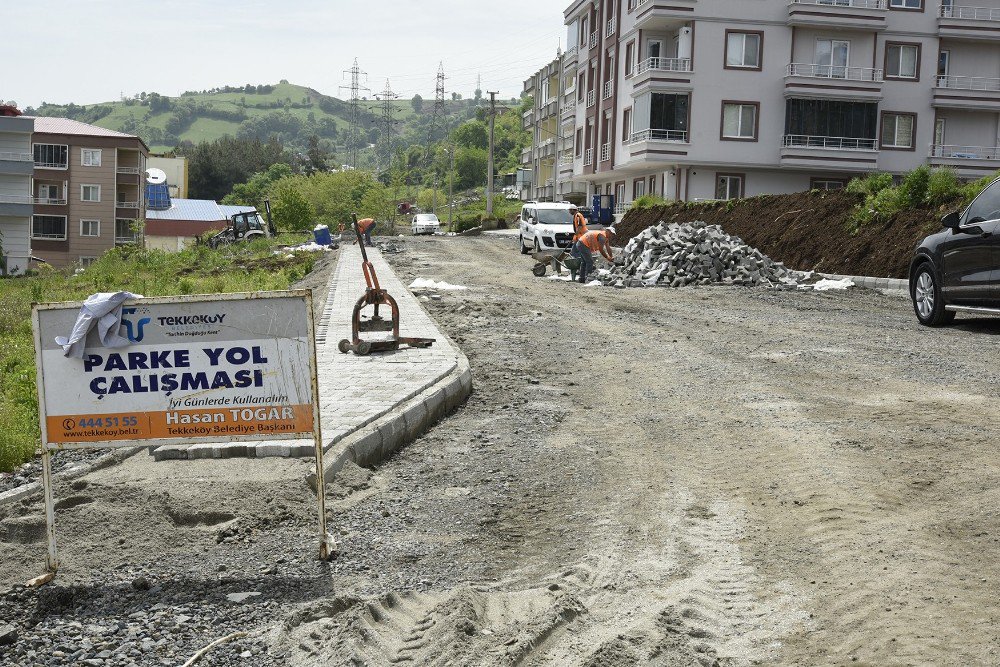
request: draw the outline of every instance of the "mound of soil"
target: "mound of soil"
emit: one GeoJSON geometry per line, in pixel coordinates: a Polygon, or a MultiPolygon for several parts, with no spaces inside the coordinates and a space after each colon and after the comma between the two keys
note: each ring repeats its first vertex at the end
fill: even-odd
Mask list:
{"type": "Polygon", "coordinates": [[[872,222],[856,232],[851,231],[850,215],[861,200],[860,196],[841,191],[826,192],[814,191],[789,195],[765,195],[732,202],[678,203],[642,210],[631,210],[618,226],[617,244],[623,245],[649,227],[662,222],[691,222],[699,220],[720,226],[729,234],[739,237],[771,258],[797,270],[811,270],[835,274],[898,278],[906,278],[914,249],[923,237],[939,228],[942,209],[913,209],[899,214],[886,221],[872,222]]]}

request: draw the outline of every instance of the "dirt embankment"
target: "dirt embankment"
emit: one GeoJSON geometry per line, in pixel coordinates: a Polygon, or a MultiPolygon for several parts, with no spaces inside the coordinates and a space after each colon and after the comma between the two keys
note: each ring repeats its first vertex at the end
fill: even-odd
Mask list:
{"type": "Polygon", "coordinates": [[[698,220],[721,225],[727,233],[738,236],[776,261],[781,261],[791,268],[837,274],[900,278],[906,278],[913,250],[923,237],[939,228],[939,220],[944,211],[937,209],[914,209],[897,215],[887,221],[870,223],[855,233],[851,231],[850,216],[861,197],[845,192],[823,192],[816,191],[789,195],[766,195],[733,202],[710,202],[702,204],[678,203],[630,212],[619,226],[619,243],[623,244],[648,227],[661,222],[689,222],[698,220]]]}

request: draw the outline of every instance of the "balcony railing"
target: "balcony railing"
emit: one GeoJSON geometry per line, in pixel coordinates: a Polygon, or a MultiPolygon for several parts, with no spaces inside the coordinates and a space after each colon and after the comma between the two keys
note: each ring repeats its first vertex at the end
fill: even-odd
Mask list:
{"type": "Polygon", "coordinates": [[[116,174],[135,175],[140,173],[139,167],[120,166],[116,168],[116,174]]]}
{"type": "Polygon", "coordinates": [[[31,153],[11,152],[0,152],[0,161],[30,162],[33,162],[33,156],[31,153]]]}
{"type": "Polygon", "coordinates": [[[590,90],[587,94],[587,106],[588,108],[596,104],[596,90],[590,90]]]}
{"type": "Polygon", "coordinates": [[[558,161],[559,165],[564,166],[568,165],[572,165],[574,161],[574,156],[571,150],[560,154],[558,161]]]}
{"type": "Polygon", "coordinates": [[[628,143],[632,144],[644,141],[655,140],[653,141],[687,142],[688,138],[688,132],[684,130],[654,129],[648,129],[631,133],[628,143]]]}
{"type": "Polygon", "coordinates": [[[68,162],[47,162],[35,161],[34,164],[36,168],[57,169],[68,169],[68,162]]]}
{"type": "Polygon", "coordinates": [[[564,58],[567,59],[574,57],[578,54],[578,46],[572,46],[567,49],[563,55],[564,58]]]}
{"type": "Polygon", "coordinates": [[[636,71],[638,75],[648,71],[691,72],[691,58],[649,58],[640,62],[636,71]]]}
{"type": "Polygon", "coordinates": [[[33,197],[26,195],[6,195],[0,194],[0,204],[33,204],[33,197]]]}
{"type": "Polygon", "coordinates": [[[133,244],[137,243],[138,238],[135,233],[130,233],[132,234],[119,236],[120,235],[116,234],[115,239],[115,245],[126,245],[133,244]]]}
{"type": "Polygon", "coordinates": [[[797,76],[810,78],[837,79],[856,81],[881,82],[883,78],[883,70],[876,68],[853,67],[798,63],[790,63],[787,68],[786,75],[791,76],[797,76]]]}
{"type": "Polygon", "coordinates": [[[615,34],[617,26],[617,17],[614,17],[607,21],[606,28],[605,36],[608,38],[615,34]]]}
{"type": "Polygon", "coordinates": [[[67,200],[64,198],[55,198],[37,197],[33,199],[33,203],[39,205],[57,205],[62,206],[67,204],[67,200]]]}
{"type": "Polygon", "coordinates": [[[116,201],[116,208],[129,209],[138,209],[140,206],[139,202],[135,201],[116,201]]]}
{"type": "Polygon", "coordinates": [[[977,160],[1000,160],[1000,147],[963,146],[953,145],[931,145],[930,157],[937,158],[947,158],[977,160]]]}
{"type": "Polygon", "coordinates": [[[592,49],[597,47],[599,40],[599,31],[595,30],[590,36],[589,43],[589,47],[592,49]]]}
{"type": "Polygon", "coordinates": [[[623,215],[629,211],[632,206],[632,202],[616,202],[614,209],[614,215],[623,215]]]}
{"type": "Polygon", "coordinates": [[[961,6],[948,6],[942,5],[939,9],[939,16],[943,18],[948,18],[968,20],[995,21],[1000,21],[1000,8],[961,6]]]}
{"type": "Polygon", "coordinates": [[[584,165],[587,166],[593,165],[594,161],[594,148],[587,148],[584,153],[584,165]]]}
{"type": "Polygon", "coordinates": [[[1000,78],[973,77],[963,76],[946,76],[942,75],[937,77],[937,87],[949,89],[977,91],[985,91],[1000,92],[1000,78]]]}
{"type": "Polygon", "coordinates": [[[874,151],[877,147],[877,139],[816,136],[804,135],[784,135],[782,143],[782,147],[807,148],[814,148],[840,150],[874,151]]]}
{"type": "Polygon", "coordinates": [[[611,158],[611,143],[605,143],[601,145],[600,157],[600,161],[603,162],[609,161],[611,158]]]}
{"type": "Polygon", "coordinates": [[[609,99],[612,97],[614,89],[614,80],[610,80],[605,82],[603,88],[603,94],[602,99],[609,99]]]}
{"type": "Polygon", "coordinates": [[[887,0],[791,0],[790,4],[816,5],[829,6],[839,6],[858,9],[887,9],[887,0]]]}

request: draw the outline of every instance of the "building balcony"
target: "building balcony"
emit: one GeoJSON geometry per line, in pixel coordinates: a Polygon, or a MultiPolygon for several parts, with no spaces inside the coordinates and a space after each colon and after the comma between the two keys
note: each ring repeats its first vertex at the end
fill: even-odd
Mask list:
{"type": "Polygon", "coordinates": [[[687,155],[690,148],[688,131],[683,130],[647,129],[634,132],[630,135],[622,154],[616,161],[616,168],[633,168],[654,166],[665,162],[673,163],[687,155]]]}
{"type": "Polygon", "coordinates": [[[67,199],[63,198],[36,197],[32,199],[33,204],[45,206],[67,206],[67,199]]]}
{"type": "Polygon", "coordinates": [[[38,161],[34,162],[34,169],[44,169],[67,170],[69,165],[68,166],[68,162],[61,162],[55,161],[51,162],[43,161],[38,161]]]}
{"type": "Polygon", "coordinates": [[[604,83],[603,88],[602,100],[606,100],[611,98],[614,92],[614,80],[610,80],[604,83]]]}
{"type": "Polygon", "coordinates": [[[633,98],[652,89],[688,92],[692,90],[691,77],[693,73],[691,58],[649,58],[639,63],[631,79],[633,87],[633,98]]]}
{"type": "Polygon", "coordinates": [[[836,28],[880,30],[886,29],[888,18],[888,0],[790,0],[788,7],[788,24],[827,28],[836,28]]]}
{"type": "Polygon", "coordinates": [[[594,148],[587,148],[584,153],[584,165],[589,166],[593,165],[594,161],[594,148]]]}
{"type": "Polygon", "coordinates": [[[574,63],[578,60],[579,49],[577,45],[569,48],[564,52],[563,57],[563,64],[568,65],[574,63]]]}
{"type": "Polygon", "coordinates": [[[532,148],[527,148],[522,150],[521,157],[521,164],[531,164],[532,160],[532,148]]]}
{"type": "Polygon", "coordinates": [[[561,110],[561,118],[562,122],[566,122],[575,119],[575,117],[577,106],[575,96],[569,101],[564,101],[561,110]]]}
{"type": "Polygon", "coordinates": [[[120,209],[136,209],[140,208],[140,202],[136,201],[127,201],[124,200],[116,202],[116,207],[120,209]]]}
{"type": "Polygon", "coordinates": [[[535,78],[534,76],[524,81],[523,90],[524,95],[533,95],[535,88],[535,78]]]}
{"type": "Polygon", "coordinates": [[[878,145],[877,139],[799,135],[784,135],[780,153],[780,165],[789,166],[854,171],[865,171],[877,167],[878,145]]]}
{"type": "Polygon", "coordinates": [[[19,204],[30,205],[34,203],[34,198],[29,195],[16,195],[0,194],[0,204],[19,204]]]}
{"type": "Polygon", "coordinates": [[[587,98],[586,105],[588,109],[596,104],[596,90],[590,90],[587,94],[587,98]]]}
{"type": "Polygon", "coordinates": [[[589,49],[596,49],[599,43],[599,31],[595,31],[591,33],[589,40],[589,49]]]}
{"type": "Polygon", "coordinates": [[[786,67],[785,84],[785,95],[789,97],[816,97],[836,99],[852,99],[868,101],[877,101],[882,98],[883,70],[875,68],[849,67],[800,63],[791,63],[786,67]]]}
{"type": "Polygon", "coordinates": [[[34,163],[32,154],[27,152],[0,152],[0,174],[13,175],[31,175],[34,170],[34,163]]]}
{"type": "Polygon", "coordinates": [[[554,157],[556,153],[555,138],[550,138],[540,143],[538,147],[538,155],[539,159],[545,159],[554,157]]]}
{"type": "Polygon", "coordinates": [[[946,6],[940,6],[938,12],[938,20],[939,36],[943,38],[977,41],[987,41],[1000,40],[1000,7],[946,6]]]}
{"type": "Polygon", "coordinates": [[[959,76],[938,76],[933,93],[933,106],[937,107],[969,110],[1000,111],[1000,78],[973,77],[959,76]]]}
{"type": "Polygon", "coordinates": [[[542,120],[556,115],[558,107],[558,97],[553,97],[541,104],[538,113],[538,119],[542,120]]]}
{"type": "Polygon", "coordinates": [[[613,17],[606,22],[605,37],[610,39],[616,33],[617,27],[617,17],[613,17]]]}
{"type": "Polygon", "coordinates": [[[635,9],[635,28],[639,30],[660,31],[668,31],[680,27],[687,22],[693,20],[699,0],[639,0],[635,9]]]}
{"type": "Polygon", "coordinates": [[[978,177],[989,175],[1000,169],[1000,147],[967,146],[947,145],[932,145],[929,154],[929,162],[932,166],[939,167],[947,166],[955,169],[961,176],[978,177]]]}
{"type": "Polygon", "coordinates": [[[611,143],[605,143],[601,145],[600,154],[600,161],[605,162],[610,161],[611,157],[611,143]]]}

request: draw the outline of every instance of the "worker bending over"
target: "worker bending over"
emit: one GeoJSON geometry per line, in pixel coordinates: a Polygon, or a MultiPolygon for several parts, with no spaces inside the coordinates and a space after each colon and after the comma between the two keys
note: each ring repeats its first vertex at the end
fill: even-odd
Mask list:
{"type": "Polygon", "coordinates": [[[589,231],[582,235],[579,240],[575,243],[570,255],[580,260],[580,283],[586,283],[588,275],[594,271],[594,261],[591,252],[597,252],[609,262],[615,262],[610,244],[616,234],[613,226],[603,230],[589,231]]]}
{"type": "Polygon", "coordinates": [[[371,236],[376,224],[375,220],[371,218],[366,218],[358,221],[358,230],[363,236],[365,245],[371,247],[373,244],[371,236]]]}
{"type": "Polygon", "coordinates": [[[573,217],[573,227],[574,235],[572,241],[575,244],[588,230],[586,223],[586,219],[576,206],[574,206],[569,209],[571,214],[573,217]]]}

